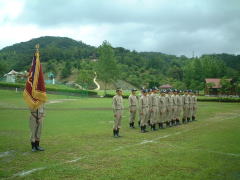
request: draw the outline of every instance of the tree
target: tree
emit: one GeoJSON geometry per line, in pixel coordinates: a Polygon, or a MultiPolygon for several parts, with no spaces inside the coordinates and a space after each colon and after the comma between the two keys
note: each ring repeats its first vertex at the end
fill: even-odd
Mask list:
{"type": "Polygon", "coordinates": [[[0,63],[0,78],[6,73],[7,69],[7,67],[5,63],[1,62],[0,63]]]}
{"type": "Polygon", "coordinates": [[[114,52],[112,48],[110,43],[106,41],[105,40],[99,48],[98,46],[98,50],[100,55],[99,60],[97,64],[97,73],[98,77],[104,84],[104,92],[106,95],[106,89],[107,83],[109,83],[116,79],[118,75],[118,67],[115,59],[114,52]]]}
{"type": "Polygon", "coordinates": [[[55,76],[57,73],[57,68],[56,61],[54,60],[50,60],[47,64],[46,70],[48,71],[46,72],[52,72],[55,76]]]}
{"type": "Polygon", "coordinates": [[[69,62],[67,62],[64,67],[61,74],[63,78],[66,78],[70,76],[71,75],[72,67],[71,63],[69,62]]]}
{"type": "Polygon", "coordinates": [[[227,78],[222,78],[220,82],[221,86],[220,90],[221,94],[230,94],[232,89],[232,85],[230,81],[231,80],[225,79],[227,78]]]}
{"type": "Polygon", "coordinates": [[[82,87],[86,88],[86,87],[88,88],[93,86],[93,84],[94,72],[90,70],[80,70],[77,78],[77,83],[79,83],[82,87]]]}

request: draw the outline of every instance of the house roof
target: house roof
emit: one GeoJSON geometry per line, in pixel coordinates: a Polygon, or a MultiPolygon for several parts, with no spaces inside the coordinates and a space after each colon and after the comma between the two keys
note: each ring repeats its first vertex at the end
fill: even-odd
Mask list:
{"type": "MultiPolygon", "coordinates": [[[[220,81],[221,83],[221,79],[215,78],[206,78],[205,81],[207,83],[212,83],[215,85],[210,88],[221,88],[222,87],[220,81]]],[[[227,79],[226,80],[230,81],[233,79],[227,79]]]]}
{"type": "Polygon", "coordinates": [[[162,85],[158,88],[172,88],[172,86],[168,84],[164,84],[166,85],[162,85]]]}

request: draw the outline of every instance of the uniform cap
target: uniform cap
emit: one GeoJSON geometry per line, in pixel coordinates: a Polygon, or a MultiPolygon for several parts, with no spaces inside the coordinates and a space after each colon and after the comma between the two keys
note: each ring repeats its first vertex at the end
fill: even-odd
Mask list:
{"type": "Polygon", "coordinates": [[[115,90],[117,91],[122,91],[122,89],[120,87],[115,90]]]}
{"type": "Polygon", "coordinates": [[[146,89],[142,89],[143,94],[144,93],[147,93],[149,91],[146,89]]]}
{"type": "Polygon", "coordinates": [[[134,88],[130,90],[133,91],[131,92],[136,91],[138,90],[134,88]]]}

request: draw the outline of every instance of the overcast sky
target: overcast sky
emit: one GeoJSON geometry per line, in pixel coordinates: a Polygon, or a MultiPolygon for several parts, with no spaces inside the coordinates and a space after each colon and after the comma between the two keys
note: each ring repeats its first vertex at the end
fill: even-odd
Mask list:
{"type": "Polygon", "coordinates": [[[240,0],[0,0],[0,48],[42,36],[60,36],[72,38],[76,40],[80,40],[90,45],[99,46],[105,40],[109,41],[114,47],[123,47],[131,50],[144,51],[156,51],[171,54],[192,56],[193,52],[198,55],[209,53],[223,53],[240,54],[240,0]]]}

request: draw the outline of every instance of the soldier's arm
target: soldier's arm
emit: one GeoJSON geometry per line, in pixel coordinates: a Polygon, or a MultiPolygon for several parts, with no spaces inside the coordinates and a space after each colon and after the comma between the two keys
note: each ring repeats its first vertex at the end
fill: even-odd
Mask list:
{"type": "Polygon", "coordinates": [[[116,102],[117,104],[116,99],[114,96],[112,103],[113,113],[116,114],[116,102]]]}

